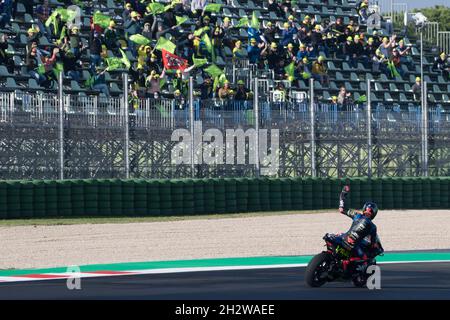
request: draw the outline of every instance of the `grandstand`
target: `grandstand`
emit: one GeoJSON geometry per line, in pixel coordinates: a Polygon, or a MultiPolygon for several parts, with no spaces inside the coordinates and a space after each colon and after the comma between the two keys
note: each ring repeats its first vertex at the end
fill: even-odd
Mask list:
{"type": "Polygon", "coordinates": [[[380,21],[380,29],[366,26],[365,3],[348,0],[251,1],[236,0],[156,2],[144,1],[46,1],[5,1],[0,8],[0,59],[0,177],[9,179],[106,178],[166,178],[256,176],[260,174],[259,164],[231,165],[194,165],[192,153],[190,164],[176,165],[170,159],[174,144],[170,137],[176,128],[192,129],[195,121],[201,121],[204,129],[276,129],[280,131],[279,176],[318,176],[327,177],[448,175],[450,168],[450,83],[448,79],[448,56],[431,43],[425,42],[423,79],[416,79],[421,73],[418,37],[415,32],[400,30],[386,20],[380,21]],[[420,91],[423,80],[427,82],[427,97],[423,113],[420,91]]]}
{"type": "MultiPolygon", "coordinates": [[[[67,1],[61,2],[53,1],[34,1],[32,8],[29,1],[17,1],[17,9],[12,20],[4,25],[2,32],[7,35],[8,51],[13,62],[13,67],[7,68],[6,58],[0,69],[1,90],[21,92],[56,92],[57,86],[56,79],[48,83],[30,75],[27,55],[32,41],[37,42],[38,48],[51,53],[58,38],[51,32],[41,32],[28,36],[28,31],[45,22],[38,22],[41,12],[47,3],[50,11],[78,3],[82,3],[79,29],[80,47],[85,46],[80,58],[80,75],[79,79],[64,72],[64,92],[68,94],[85,95],[97,94],[117,96],[123,93],[121,73],[126,70],[109,68],[105,75],[105,80],[108,90],[102,89],[102,93],[85,84],[94,73],[90,66],[92,58],[92,39],[94,30],[99,31],[101,39],[106,32],[97,25],[93,25],[93,13],[99,11],[115,20],[118,38],[124,40],[132,34],[126,36],[124,26],[129,18],[123,14],[125,1],[67,1]]],[[[331,102],[333,96],[337,96],[341,87],[345,87],[352,95],[353,99],[357,100],[367,92],[367,79],[374,79],[374,85],[371,95],[371,101],[375,103],[382,102],[394,103],[407,106],[418,105],[411,88],[420,74],[420,55],[416,43],[416,35],[400,36],[395,41],[403,40],[406,46],[412,45],[412,49],[409,54],[411,60],[399,66],[400,75],[391,78],[389,72],[373,71],[370,67],[370,62],[362,64],[359,60],[354,69],[351,63],[339,54],[325,53],[316,48],[310,58],[309,65],[320,55],[325,56],[328,69],[329,85],[324,85],[319,81],[315,81],[315,94],[322,102],[331,102]]],[[[207,12],[213,24],[222,25],[225,18],[229,18],[233,26],[237,25],[242,17],[246,16],[250,19],[254,13],[262,24],[261,33],[265,30],[269,22],[282,28],[290,15],[294,17],[292,25],[300,29],[306,16],[310,16],[321,29],[324,36],[331,32],[333,38],[340,36],[327,25],[342,17],[345,27],[353,21],[359,28],[358,32],[350,32],[348,36],[363,33],[362,43],[366,44],[370,36],[377,42],[386,34],[386,30],[379,30],[377,35],[368,34],[365,25],[361,24],[356,2],[352,0],[340,0],[318,1],[314,0],[284,1],[279,7],[291,7],[287,12],[270,10],[272,5],[268,1],[216,0],[221,6],[219,12],[207,12]]],[[[233,58],[233,46],[236,41],[242,41],[244,49],[249,45],[248,24],[238,28],[231,28],[230,35],[231,42],[222,43],[223,50],[215,58],[215,64],[224,71],[228,80],[232,81],[231,86],[234,87],[239,79],[245,80],[246,86],[250,86],[250,76],[268,80],[266,90],[274,91],[276,80],[285,80],[286,86],[291,87],[293,91],[307,91],[309,87],[308,80],[298,76],[290,84],[287,75],[279,76],[273,70],[263,69],[248,64],[247,58],[233,58]]],[[[437,70],[433,70],[433,61],[437,54],[431,51],[431,47],[426,46],[424,57],[424,79],[428,84],[428,97],[429,103],[442,105],[445,109],[450,106],[449,94],[450,82],[437,70]]],[[[199,29],[199,22],[202,18],[193,14],[189,7],[180,4],[173,9],[176,15],[190,16],[189,20],[175,29],[171,29],[159,35],[169,36],[177,46],[175,53],[192,63],[192,55],[186,56],[183,51],[187,35],[199,29]]],[[[138,65],[136,50],[129,47],[127,41],[120,41],[125,53],[132,64],[130,71],[136,72],[138,65]]],[[[161,95],[172,97],[176,90],[173,85],[174,74],[166,73],[166,85],[161,88],[161,95]]],[[[195,68],[186,76],[193,76],[197,89],[204,82],[204,78],[208,76],[203,68],[195,68]]],[[[146,20],[145,6],[136,7],[137,1],[130,1],[133,7],[128,13],[129,17],[135,9],[140,12],[146,20]]],[[[164,21],[165,15],[156,16],[164,29],[172,27],[172,22],[164,21]]],[[[108,49],[105,57],[120,57],[119,52],[108,49]]],[[[162,70],[161,51],[155,51],[159,68],[158,72],[162,70]]],[[[282,42],[282,29],[274,35],[276,44],[282,42]]],[[[291,41],[296,52],[299,48],[300,40],[291,41]]],[[[62,61],[59,53],[50,68],[55,67],[57,62],[62,61]]],[[[145,89],[138,92],[141,97],[146,97],[145,89]]],[[[153,38],[150,45],[153,49],[157,39],[153,38]]],[[[145,76],[149,75],[152,70],[145,68],[145,76]]],[[[282,57],[285,50],[281,44],[280,53],[282,57]]],[[[307,38],[305,44],[310,45],[307,38]]]]}

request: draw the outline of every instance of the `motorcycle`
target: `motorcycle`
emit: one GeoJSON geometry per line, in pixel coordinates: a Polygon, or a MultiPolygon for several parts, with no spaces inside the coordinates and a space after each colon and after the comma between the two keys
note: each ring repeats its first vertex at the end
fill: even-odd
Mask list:
{"type": "Polygon", "coordinates": [[[305,280],[307,285],[311,287],[320,287],[328,282],[339,281],[346,281],[351,280],[354,286],[358,287],[362,287],[366,286],[367,281],[370,276],[367,272],[367,268],[372,265],[376,265],[375,257],[382,255],[384,251],[378,238],[375,240],[377,245],[373,248],[366,247],[362,244],[364,251],[367,253],[368,259],[362,259],[356,256],[350,251],[342,247],[337,240],[338,236],[327,233],[323,238],[326,243],[327,250],[320,253],[314,256],[307,266],[305,274],[305,280]]]}

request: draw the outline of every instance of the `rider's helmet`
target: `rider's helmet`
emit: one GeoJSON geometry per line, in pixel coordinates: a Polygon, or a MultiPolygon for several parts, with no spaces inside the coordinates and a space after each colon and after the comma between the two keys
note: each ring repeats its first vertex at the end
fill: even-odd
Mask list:
{"type": "Polygon", "coordinates": [[[373,202],[366,202],[363,207],[363,214],[373,220],[377,214],[378,210],[378,206],[373,202]]]}

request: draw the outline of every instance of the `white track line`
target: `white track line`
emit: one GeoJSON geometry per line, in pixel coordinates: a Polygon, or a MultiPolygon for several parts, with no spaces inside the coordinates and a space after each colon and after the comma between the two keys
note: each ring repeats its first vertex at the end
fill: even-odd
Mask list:
{"type": "MultiPolygon", "coordinates": [[[[55,276],[55,278],[34,278],[15,276],[6,276],[0,277],[0,282],[4,283],[34,281],[57,280],[65,280],[69,278],[93,278],[121,276],[143,275],[148,274],[160,274],[183,273],[197,272],[220,271],[247,270],[264,269],[292,268],[299,267],[306,267],[308,263],[301,263],[297,264],[286,264],[264,265],[237,266],[207,267],[172,268],[151,269],[122,271],[125,273],[112,274],[92,273],[48,273],[42,274],[48,276],[55,276]]],[[[430,260],[428,261],[392,261],[380,262],[376,264],[400,264],[423,263],[435,263],[450,262],[449,260],[430,260]]]]}

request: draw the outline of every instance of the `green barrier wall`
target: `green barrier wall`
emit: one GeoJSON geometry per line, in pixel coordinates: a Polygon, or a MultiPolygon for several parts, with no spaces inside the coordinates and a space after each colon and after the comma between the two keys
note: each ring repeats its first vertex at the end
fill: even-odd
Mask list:
{"type": "Polygon", "coordinates": [[[444,209],[449,208],[450,177],[414,178],[350,178],[346,179],[328,178],[257,178],[195,179],[163,180],[122,180],[116,179],[104,180],[26,181],[0,181],[0,219],[30,218],[64,216],[122,216],[183,215],[267,211],[311,210],[337,208],[338,204],[338,196],[344,184],[352,186],[349,200],[351,208],[360,208],[366,200],[376,201],[381,209],[444,209]]]}

